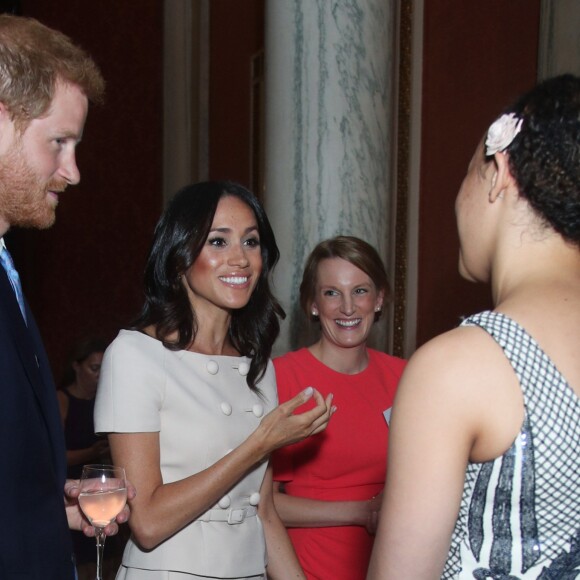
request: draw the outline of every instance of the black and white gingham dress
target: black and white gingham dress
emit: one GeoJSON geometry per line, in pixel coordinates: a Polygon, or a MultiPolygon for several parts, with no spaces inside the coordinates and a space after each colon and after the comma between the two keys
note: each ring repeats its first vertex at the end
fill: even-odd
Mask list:
{"type": "Polygon", "coordinates": [[[525,405],[525,418],[520,433],[509,450],[493,461],[468,466],[459,516],[442,579],[545,580],[572,580],[580,577],[580,400],[546,354],[521,326],[501,313],[484,312],[465,319],[462,325],[480,327],[487,331],[502,348],[520,381],[525,405]]]}

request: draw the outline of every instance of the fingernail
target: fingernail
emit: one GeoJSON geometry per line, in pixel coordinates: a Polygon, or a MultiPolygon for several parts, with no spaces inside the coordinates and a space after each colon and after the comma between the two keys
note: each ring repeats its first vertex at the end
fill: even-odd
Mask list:
{"type": "Polygon", "coordinates": [[[336,412],[337,408],[336,406],[332,406],[331,411],[334,414],[336,412]]]}
{"type": "Polygon", "coordinates": [[[304,390],[304,394],[309,397],[313,394],[313,387],[309,386],[304,390]]]}

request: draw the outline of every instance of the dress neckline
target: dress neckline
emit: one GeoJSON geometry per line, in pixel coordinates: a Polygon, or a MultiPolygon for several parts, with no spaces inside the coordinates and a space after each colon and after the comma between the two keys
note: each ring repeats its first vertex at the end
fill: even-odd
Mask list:
{"type": "Polygon", "coordinates": [[[338,375],[341,377],[349,377],[358,378],[364,376],[364,374],[368,372],[373,362],[373,358],[372,349],[367,348],[368,359],[368,363],[366,367],[362,370],[358,372],[353,374],[340,372],[330,367],[321,361],[310,351],[307,346],[300,350],[306,351],[308,358],[312,360],[318,366],[326,370],[327,372],[338,375]]]}
{"type": "MultiPolygon", "coordinates": [[[[196,357],[206,359],[212,359],[233,360],[237,361],[241,360],[250,361],[250,357],[243,355],[231,355],[207,354],[186,350],[185,349],[175,350],[165,349],[181,357],[187,356],[192,357],[196,357]]],[[[163,348],[165,348],[160,340],[140,330],[122,329],[121,332],[134,333],[147,339],[154,341],[163,348]]]]}

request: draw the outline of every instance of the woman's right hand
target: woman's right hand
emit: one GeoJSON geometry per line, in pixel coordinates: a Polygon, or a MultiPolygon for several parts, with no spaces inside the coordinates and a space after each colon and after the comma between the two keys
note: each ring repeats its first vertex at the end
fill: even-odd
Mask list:
{"type": "Polygon", "coordinates": [[[261,444],[266,456],[279,448],[302,440],[325,429],[332,415],[336,411],[336,407],[332,405],[333,394],[329,394],[325,400],[315,388],[309,387],[293,398],[275,408],[264,417],[254,435],[261,438],[261,444]],[[305,413],[293,414],[299,407],[309,401],[312,397],[317,405],[305,413]]]}

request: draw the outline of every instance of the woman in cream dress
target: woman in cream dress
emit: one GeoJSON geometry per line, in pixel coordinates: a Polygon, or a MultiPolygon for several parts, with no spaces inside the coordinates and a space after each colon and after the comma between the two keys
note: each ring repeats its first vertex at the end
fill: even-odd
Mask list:
{"type": "Polygon", "coordinates": [[[193,578],[265,578],[266,568],[269,578],[305,578],[272,501],[272,479],[267,457],[273,450],[323,430],[332,414],[331,399],[309,388],[284,405],[277,406],[276,386],[270,355],[283,312],[269,290],[268,276],[279,256],[270,224],[259,202],[249,191],[233,183],[209,182],[186,187],[176,195],[157,226],[145,274],[145,306],[131,330],[122,330],[105,354],[95,412],[96,431],[108,433],[114,462],[125,467],[138,492],[132,503],[131,536],[117,578],[128,580],[154,580],[193,578]],[[293,415],[293,411],[312,397],[317,404],[310,412],[293,415]]]}

